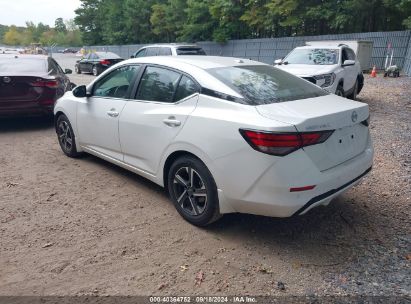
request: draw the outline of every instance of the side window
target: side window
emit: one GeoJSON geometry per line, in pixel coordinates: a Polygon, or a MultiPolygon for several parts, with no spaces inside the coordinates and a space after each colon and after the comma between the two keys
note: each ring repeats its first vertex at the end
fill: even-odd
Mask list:
{"type": "Polygon", "coordinates": [[[56,68],[58,73],[63,74],[64,74],[64,72],[57,62],[53,59],[51,59],[51,60],[56,68]]]}
{"type": "Polygon", "coordinates": [[[159,53],[160,56],[170,56],[172,55],[171,48],[167,47],[161,47],[159,53]]]}
{"type": "Polygon", "coordinates": [[[82,58],[88,60],[89,59],[91,54],[89,54],[91,53],[87,54],[82,58]]]}
{"type": "Polygon", "coordinates": [[[97,59],[98,58],[96,54],[93,53],[91,54],[89,59],[97,59]]]}
{"type": "Polygon", "coordinates": [[[153,67],[149,66],[146,69],[140,82],[139,88],[135,99],[150,101],[168,102],[171,103],[173,102],[173,97],[179,80],[181,75],[179,73],[166,69],[157,67],[153,67]]]}
{"type": "Polygon", "coordinates": [[[58,73],[58,69],[56,63],[50,58],[48,61],[48,70],[49,74],[56,75],[58,73]]]}
{"type": "Polygon", "coordinates": [[[349,60],[356,60],[356,56],[353,50],[351,49],[346,49],[347,51],[347,55],[349,60]]]}
{"type": "Polygon", "coordinates": [[[115,70],[105,77],[97,82],[94,86],[93,91],[93,96],[109,97],[120,98],[127,98],[127,93],[131,85],[135,75],[138,73],[139,67],[138,65],[129,65],[127,66],[123,66],[115,70]]]}
{"type": "Polygon", "coordinates": [[[141,49],[143,50],[138,51],[135,56],[135,58],[142,57],[144,57],[146,53],[146,49],[141,49]]]}
{"type": "Polygon", "coordinates": [[[147,48],[146,51],[146,56],[158,56],[159,48],[157,47],[149,47],[151,48],[147,48]]]}
{"type": "Polygon", "coordinates": [[[344,64],[345,60],[348,60],[347,50],[348,49],[344,48],[342,50],[342,64],[344,64]]]}
{"type": "Polygon", "coordinates": [[[198,92],[199,92],[199,89],[195,82],[189,78],[185,76],[183,76],[180,81],[175,95],[175,100],[178,101],[198,92]]]}

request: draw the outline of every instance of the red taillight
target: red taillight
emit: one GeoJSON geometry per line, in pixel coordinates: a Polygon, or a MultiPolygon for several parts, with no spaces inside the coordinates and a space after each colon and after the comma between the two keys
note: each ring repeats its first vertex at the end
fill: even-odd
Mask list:
{"type": "Polygon", "coordinates": [[[31,83],[32,86],[36,87],[40,87],[57,88],[58,86],[58,81],[56,80],[38,80],[36,81],[31,83]]]}
{"type": "Polygon", "coordinates": [[[290,192],[298,192],[311,190],[315,188],[317,186],[315,185],[312,185],[308,186],[298,187],[290,188],[290,192]]]}
{"type": "Polygon", "coordinates": [[[306,132],[302,133],[294,132],[296,133],[283,133],[267,132],[247,130],[240,129],[240,133],[244,138],[255,150],[272,155],[283,156],[301,148],[307,146],[321,143],[328,139],[333,132],[332,130],[330,131],[306,132]]]}
{"type": "Polygon", "coordinates": [[[100,64],[105,65],[109,65],[111,62],[109,60],[103,59],[105,60],[101,60],[100,63],[100,64]]]}

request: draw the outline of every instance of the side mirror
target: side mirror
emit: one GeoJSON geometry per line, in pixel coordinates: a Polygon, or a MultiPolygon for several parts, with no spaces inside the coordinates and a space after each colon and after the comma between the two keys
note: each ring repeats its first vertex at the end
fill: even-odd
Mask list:
{"type": "Polygon", "coordinates": [[[72,74],[72,70],[70,69],[65,69],[64,72],[66,74],[72,74]]]}
{"type": "Polygon", "coordinates": [[[342,65],[343,67],[347,66],[351,66],[355,65],[355,61],[353,60],[345,60],[342,65]]]}
{"type": "Polygon", "coordinates": [[[130,58],[135,58],[135,56],[133,55],[131,55],[130,58]]]}
{"type": "Polygon", "coordinates": [[[76,87],[72,90],[74,96],[78,98],[81,98],[88,97],[89,93],[88,95],[87,90],[85,85],[81,85],[76,87]]]}
{"type": "Polygon", "coordinates": [[[274,61],[274,65],[278,65],[282,64],[282,59],[277,59],[274,61]]]}

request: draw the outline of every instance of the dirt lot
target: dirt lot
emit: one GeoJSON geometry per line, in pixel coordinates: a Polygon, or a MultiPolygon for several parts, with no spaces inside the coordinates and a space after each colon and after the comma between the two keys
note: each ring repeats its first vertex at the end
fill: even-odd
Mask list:
{"type": "MultiPolygon", "coordinates": [[[[326,208],[318,208],[301,217],[293,219],[278,219],[236,214],[226,216],[210,228],[202,229],[194,227],[182,220],[161,188],[129,172],[91,156],[75,160],[65,157],[60,150],[51,122],[37,119],[13,119],[0,121],[0,295],[185,295],[189,294],[218,295],[299,295],[350,294],[411,295],[410,263],[411,257],[410,211],[411,205],[411,78],[387,79],[366,79],[366,85],[359,98],[370,105],[372,116],[372,132],[376,151],[374,169],[358,186],[341,196],[326,208]]],[[[89,82],[93,76],[74,74],[73,79],[77,84],[89,82]]]]}

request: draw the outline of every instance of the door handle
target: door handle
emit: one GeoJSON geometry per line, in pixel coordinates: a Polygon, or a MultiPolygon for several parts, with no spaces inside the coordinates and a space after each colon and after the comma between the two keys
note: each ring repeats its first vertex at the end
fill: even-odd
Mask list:
{"type": "Polygon", "coordinates": [[[181,125],[181,121],[174,119],[176,118],[172,116],[172,117],[167,118],[169,119],[164,119],[163,122],[165,124],[168,126],[172,127],[176,127],[181,125]]]}
{"type": "Polygon", "coordinates": [[[117,117],[119,116],[119,112],[118,112],[114,109],[110,109],[112,110],[107,111],[107,115],[111,117],[117,117]]]}

